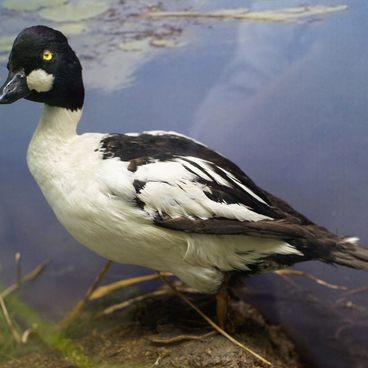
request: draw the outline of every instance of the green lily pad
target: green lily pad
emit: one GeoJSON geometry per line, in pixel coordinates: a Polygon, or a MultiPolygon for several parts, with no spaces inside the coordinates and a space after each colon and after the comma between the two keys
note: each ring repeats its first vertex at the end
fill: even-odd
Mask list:
{"type": "Polygon", "coordinates": [[[57,22],[74,22],[83,20],[95,17],[105,12],[110,8],[109,4],[102,2],[92,2],[90,1],[77,4],[70,4],[62,5],[57,7],[49,8],[42,9],[39,13],[41,17],[47,20],[57,22]]]}
{"type": "Polygon", "coordinates": [[[66,23],[56,27],[59,29],[58,30],[67,35],[75,35],[80,34],[87,31],[88,29],[87,25],[83,23],[66,23]]]}
{"type": "Polygon", "coordinates": [[[142,52],[147,50],[150,48],[150,44],[148,39],[128,39],[119,44],[118,47],[124,51],[129,52],[142,52]]]}
{"type": "Polygon", "coordinates": [[[246,8],[228,9],[222,9],[210,12],[180,11],[167,12],[165,11],[155,11],[146,13],[145,16],[153,18],[185,18],[189,19],[194,18],[198,18],[218,20],[243,20],[256,21],[279,22],[287,22],[309,17],[325,15],[332,13],[344,11],[348,9],[348,5],[342,5],[322,6],[317,5],[313,6],[304,6],[274,10],[270,10],[252,11],[246,8]]]}
{"type": "Polygon", "coordinates": [[[152,40],[151,38],[150,44],[155,47],[162,48],[171,48],[180,46],[179,42],[175,39],[159,38],[153,38],[152,40]]]}
{"type": "Polygon", "coordinates": [[[11,50],[14,40],[16,36],[15,35],[13,36],[6,36],[0,37],[0,52],[8,52],[11,50]]]}
{"type": "Polygon", "coordinates": [[[34,11],[43,8],[47,8],[52,7],[59,6],[67,2],[67,0],[5,0],[3,3],[3,7],[4,7],[11,10],[20,11],[34,11]]]}

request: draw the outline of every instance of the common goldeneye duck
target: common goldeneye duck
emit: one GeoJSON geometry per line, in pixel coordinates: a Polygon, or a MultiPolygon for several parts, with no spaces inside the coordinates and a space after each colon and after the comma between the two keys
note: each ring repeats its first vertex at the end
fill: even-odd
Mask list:
{"type": "Polygon", "coordinates": [[[286,267],[298,262],[315,259],[359,269],[368,269],[368,250],[359,245],[356,238],[342,238],[317,225],[293,209],[285,202],[260,188],[236,165],[218,153],[187,137],[173,132],[152,131],[139,134],[106,134],[86,133],[79,136],[76,132],[83,105],[84,91],[80,62],[62,33],[44,26],[35,26],[23,30],[16,38],[8,61],[9,77],[0,91],[0,103],[11,103],[21,98],[44,103],[44,108],[37,128],[29,146],[27,158],[29,168],[58,219],[79,242],[102,256],[115,262],[135,264],[161,271],[169,271],[195,289],[210,293],[217,292],[231,273],[251,274],[286,267]]]}

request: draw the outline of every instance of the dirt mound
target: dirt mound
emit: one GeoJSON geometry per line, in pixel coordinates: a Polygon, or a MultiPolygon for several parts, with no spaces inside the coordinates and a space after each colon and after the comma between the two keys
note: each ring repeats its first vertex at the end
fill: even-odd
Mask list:
{"type": "MultiPolygon", "coordinates": [[[[73,362],[58,351],[44,348],[18,359],[3,364],[1,368],[59,368],[84,367],[139,367],[146,368],[151,367],[174,368],[197,367],[245,368],[266,366],[250,354],[242,350],[220,335],[212,335],[199,340],[190,340],[175,342],[183,336],[191,335],[198,336],[211,332],[209,326],[189,307],[175,296],[167,296],[158,298],[139,304],[127,311],[97,319],[91,316],[91,310],[83,318],[83,332],[80,327],[81,321],[68,329],[67,335],[75,346],[88,357],[89,361],[75,359],[73,362]],[[158,339],[174,339],[173,343],[167,344],[153,342],[158,339]]],[[[272,362],[272,367],[297,368],[301,367],[293,345],[279,327],[269,325],[254,307],[242,302],[231,303],[230,322],[232,326],[237,326],[233,336],[250,348],[272,362]]],[[[195,303],[210,316],[214,317],[214,299],[197,295],[192,297],[195,303]]]]}

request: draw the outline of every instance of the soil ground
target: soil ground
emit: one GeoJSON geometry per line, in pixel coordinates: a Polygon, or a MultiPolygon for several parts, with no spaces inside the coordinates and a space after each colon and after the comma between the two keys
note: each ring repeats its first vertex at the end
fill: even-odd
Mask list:
{"type": "MultiPolygon", "coordinates": [[[[248,368],[263,367],[267,366],[220,335],[215,335],[199,340],[194,340],[171,344],[153,343],[152,338],[169,338],[181,335],[201,335],[211,331],[208,325],[186,304],[175,296],[171,295],[154,299],[138,304],[131,308],[102,318],[95,318],[95,311],[87,311],[79,321],[68,329],[67,335],[76,347],[93,360],[92,367],[151,368],[157,367],[166,368],[218,368],[248,368]],[[82,322],[84,327],[80,328],[82,322]]],[[[301,364],[292,343],[279,327],[268,324],[256,309],[242,301],[231,302],[230,324],[237,327],[233,336],[250,348],[271,362],[273,368],[300,368],[301,364]]],[[[0,365],[1,368],[69,368],[81,366],[56,350],[43,346],[32,353],[0,365]]],[[[214,299],[192,294],[191,299],[203,310],[213,318],[214,314],[214,299]]]]}

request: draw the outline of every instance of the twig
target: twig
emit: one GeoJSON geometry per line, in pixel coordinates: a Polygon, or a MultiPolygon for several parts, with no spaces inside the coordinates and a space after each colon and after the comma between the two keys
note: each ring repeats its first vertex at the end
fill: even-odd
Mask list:
{"type": "Polygon", "coordinates": [[[344,296],[345,297],[354,295],[363,293],[368,292],[368,287],[360,287],[362,288],[358,288],[350,290],[343,294],[344,296]]]}
{"type": "Polygon", "coordinates": [[[4,299],[19,288],[19,286],[20,286],[37,278],[45,269],[49,263],[49,260],[46,260],[36,267],[29,273],[22,278],[20,280],[19,285],[16,283],[10,286],[4,290],[0,293],[0,297],[4,299]]]}
{"type": "Polygon", "coordinates": [[[162,358],[160,357],[162,356],[158,356],[156,360],[151,367],[151,368],[154,367],[158,366],[159,365],[162,358]]]}
{"type": "MultiPolygon", "coordinates": [[[[158,274],[152,274],[148,275],[140,276],[127,279],[120,280],[116,282],[110,283],[111,284],[101,286],[95,289],[90,296],[88,300],[95,300],[105,296],[119,289],[131,286],[142,283],[147,281],[151,281],[159,278],[158,274]]],[[[171,273],[165,273],[165,276],[171,276],[171,273]]]]}
{"type": "Polygon", "coordinates": [[[199,336],[195,335],[181,335],[170,338],[156,338],[152,337],[148,339],[154,343],[166,345],[179,343],[185,341],[198,340],[202,340],[204,339],[215,335],[218,334],[218,331],[212,331],[205,334],[199,336]]]}
{"type": "Polygon", "coordinates": [[[85,295],[76,305],[66,318],[61,322],[60,327],[61,329],[65,328],[74,320],[80,315],[83,310],[90,299],[91,294],[94,292],[103,278],[112,266],[113,262],[109,260],[105,264],[102,269],[96,277],[94,281],[87,291],[85,295]]]}
{"type": "Polygon", "coordinates": [[[270,362],[252,350],[244,345],[234,338],[221,328],[215,323],[197,307],[186,297],[180,292],[167,280],[165,276],[163,276],[158,272],[162,281],[168,285],[173,291],[179,297],[191,307],[209,324],[218,332],[225,337],[230,341],[242,349],[249,353],[255,357],[259,360],[268,365],[272,365],[270,362]]]}
{"type": "Polygon", "coordinates": [[[171,293],[171,290],[167,290],[163,289],[164,290],[159,290],[152,292],[144,294],[138,296],[125,301],[108,307],[101,312],[97,314],[97,317],[100,317],[111,314],[117,311],[128,307],[132,305],[133,304],[140,302],[147,299],[159,296],[166,295],[171,293]]]}
{"type": "Polygon", "coordinates": [[[5,303],[3,297],[0,296],[0,306],[6,323],[15,341],[19,344],[23,343],[22,342],[22,340],[21,336],[17,330],[17,329],[10,317],[5,303]]]}
{"type": "Polygon", "coordinates": [[[367,292],[368,292],[368,287],[360,287],[362,288],[358,288],[350,290],[345,293],[344,293],[342,297],[336,301],[335,305],[338,305],[343,303],[347,301],[348,297],[355,296],[353,295],[361,294],[367,292]]]}
{"type": "Polygon", "coordinates": [[[21,263],[22,257],[20,252],[17,252],[15,256],[16,268],[17,268],[16,273],[16,284],[17,288],[19,288],[21,284],[21,263]]]}
{"type": "Polygon", "coordinates": [[[320,285],[325,286],[325,287],[337,290],[348,290],[348,288],[344,286],[329,283],[315,276],[305,272],[297,270],[289,269],[280,269],[282,270],[278,270],[272,271],[276,274],[280,276],[300,276],[305,277],[315,282],[320,285]]]}
{"type": "Polygon", "coordinates": [[[29,337],[33,334],[34,334],[34,330],[32,328],[28,328],[28,329],[24,331],[21,337],[21,341],[24,345],[25,344],[28,342],[29,337]]]}
{"type": "Polygon", "coordinates": [[[354,321],[347,321],[347,323],[346,323],[341,326],[335,331],[334,336],[335,339],[339,339],[340,338],[342,333],[347,330],[358,326],[360,327],[364,326],[364,327],[368,326],[368,324],[366,323],[361,323],[361,321],[358,322],[360,323],[354,323],[354,321]]]}
{"type": "Polygon", "coordinates": [[[293,280],[290,277],[280,273],[275,272],[277,271],[272,271],[275,273],[291,286],[297,291],[300,291],[301,289],[301,287],[293,280]]]}

